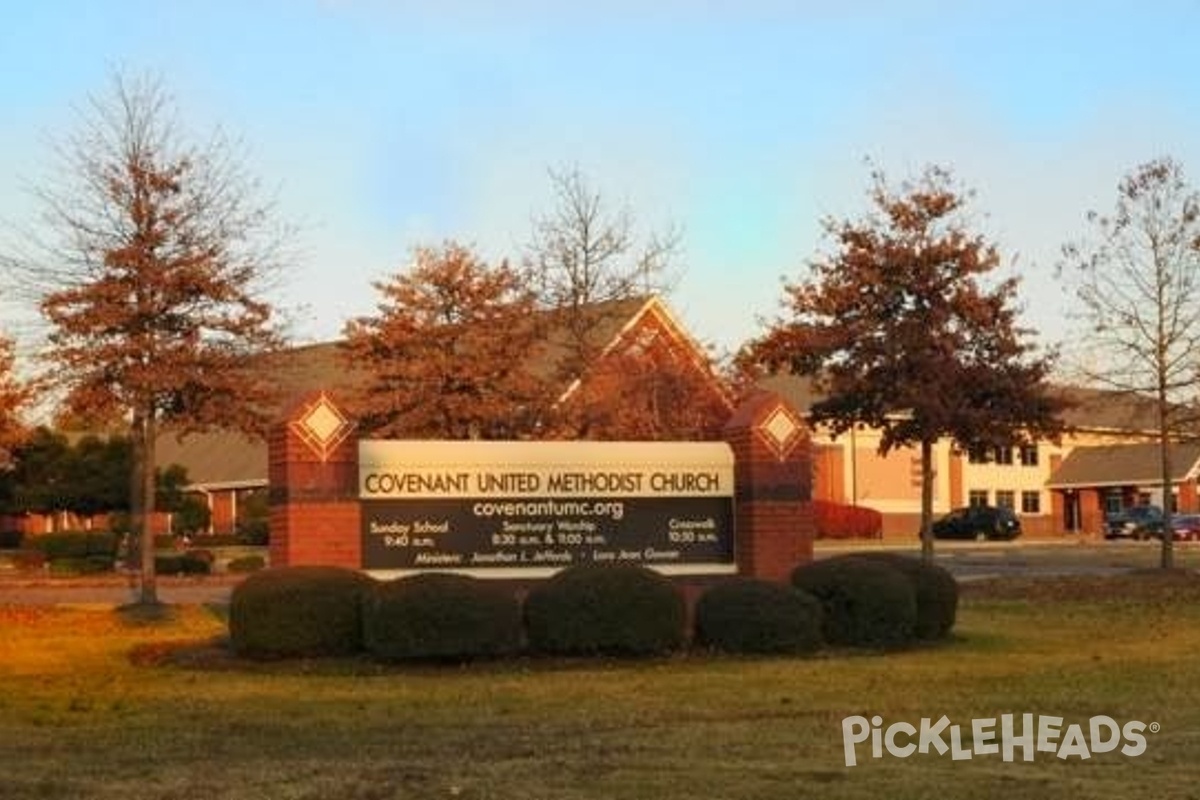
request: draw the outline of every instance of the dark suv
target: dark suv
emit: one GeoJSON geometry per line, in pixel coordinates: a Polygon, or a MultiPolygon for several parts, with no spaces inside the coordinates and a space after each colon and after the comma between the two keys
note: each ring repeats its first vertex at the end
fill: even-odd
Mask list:
{"type": "Polygon", "coordinates": [[[1120,512],[1107,516],[1105,534],[1107,539],[1124,538],[1143,540],[1162,536],[1164,528],[1164,516],[1161,508],[1151,505],[1140,505],[1129,507],[1120,512]]]}
{"type": "Polygon", "coordinates": [[[1011,509],[1003,507],[981,506],[971,506],[955,509],[933,523],[932,531],[935,538],[950,539],[974,539],[978,540],[997,539],[1009,540],[1018,537],[1021,533],[1020,521],[1011,509]]]}

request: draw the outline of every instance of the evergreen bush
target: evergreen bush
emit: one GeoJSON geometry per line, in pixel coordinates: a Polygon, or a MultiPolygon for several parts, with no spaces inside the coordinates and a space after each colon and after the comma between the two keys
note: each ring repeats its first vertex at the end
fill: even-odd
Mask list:
{"type": "Polygon", "coordinates": [[[711,587],[700,596],[695,609],[695,641],[697,645],[728,653],[758,653],[765,654],[812,653],[822,645],[822,606],[813,596],[789,586],[757,579],[737,578],[711,587]]]}
{"type": "Polygon", "coordinates": [[[514,595],[502,587],[469,577],[450,574],[428,573],[377,584],[364,603],[364,639],[366,648],[373,656],[387,660],[464,660],[502,656],[516,652],[520,646],[522,633],[520,607],[514,595]]]}
{"type": "Polygon", "coordinates": [[[917,616],[915,634],[918,639],[934,640],[946,637],[955,625],[958,597],[958,584],[948,570],[936,564],[925,564],[921,559],[894,552],[862,553],[858,556],[886,563],[903,573],[910,581],[916,594],[917,616]]]}
{"type": "Polygon", "coordinates": [[[665,577],[647,568],[636,565],[587,565],[568,567],[531,590],[524,603],[524,618],[529,646],[535,652],[560,655],[588,655],[601,654],[640,656],[665,653],[679,648],[684,641],[686,608],[682,595],[665,577]]]}
{"type": "Polygon", "coordinates": [[[822,605],[824,639],[831,644],[871,647],[896,647],[912,641],[916,626],[916,594],[910,580],[896,568],[880,561],[854,557],[844,557],[816,561],[796,567],[791,577],[793,586],[814,596],[822,605]]]}
{"type": "Polygon", "coordinates": [[[365,596],[376,582],[360,571],[328,566],[298,566],[264,570],[251,575],[233,589],[229,613],[230,636],[233,649],[240,655],[259,658],[353,654],[362,650],[362,609],[365,596]]]}
{"type": "Polygon", "coordinates": [[[41,551],[50,562],[68,559],[85,559],[91,556],[106,557],[115,560],[119,542],[118,536],[110,532],[64,531],[44,534],[30,538],[29,543],[41,551]]]}

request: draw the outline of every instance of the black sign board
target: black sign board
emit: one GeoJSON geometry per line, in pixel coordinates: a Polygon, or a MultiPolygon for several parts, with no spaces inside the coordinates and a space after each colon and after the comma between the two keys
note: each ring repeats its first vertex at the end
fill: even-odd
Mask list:
{"type": "Polygon", "coordinates": [[[362,506],[363,568],[374,570],[558,568],[580,563],[635,563],[658,568],[691,568],[722,565],[731,568],[733,561],[733,500],[729,497],[653,497],[612,498],[470,498],[363,501],[362,506]]]}

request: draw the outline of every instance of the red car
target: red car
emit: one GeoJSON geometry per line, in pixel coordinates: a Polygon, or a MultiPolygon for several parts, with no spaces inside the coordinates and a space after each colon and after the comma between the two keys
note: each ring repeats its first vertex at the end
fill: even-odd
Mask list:
{"type": "Polygon", "coordinates": [[[1200,540],[1200,514],[1182,514],[1172,516],[1171,524],[1173,531],[1173,539],[1176,541],[1195,541],[1200,540]]]}

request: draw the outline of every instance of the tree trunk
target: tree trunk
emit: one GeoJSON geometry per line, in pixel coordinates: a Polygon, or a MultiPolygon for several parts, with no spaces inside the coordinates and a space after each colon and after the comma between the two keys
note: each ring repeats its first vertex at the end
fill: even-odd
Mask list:
{"type": "Polygon", "coordinates": [[[1163,528],[1161,540],[1161,568],[1166,569],[1172,569],[1174,565],[1173,530],[1171,502],[1173,486],[1172,485],[1170,443],[1168,427],[1165,423],[1160,425],[1159,438],[1162,495],[1163,515],[1163,528]]]}
{"type": "Polygon", "coordinates": [[[933,458],[933,442],[924,439],[921,443],[921,528],[920,532],[922,561],[927,564],[932,564],[934,557],[934,548],[932,528],[933,484],[934,479],[933,458]]]}
{"type": "Polygon", "coordinates": [[[156,424],[152,413],[139,415],[140,424],[135,427],[132,445],[134,465],[134,491],[137,501],[133,523],[140,541],[140,589],[138,602],[143,605],[158,605],[156,572],[155,567],[155,536],[152,523],[155,506],[155,487],[154,443],[156,436],[156,424]]]}

